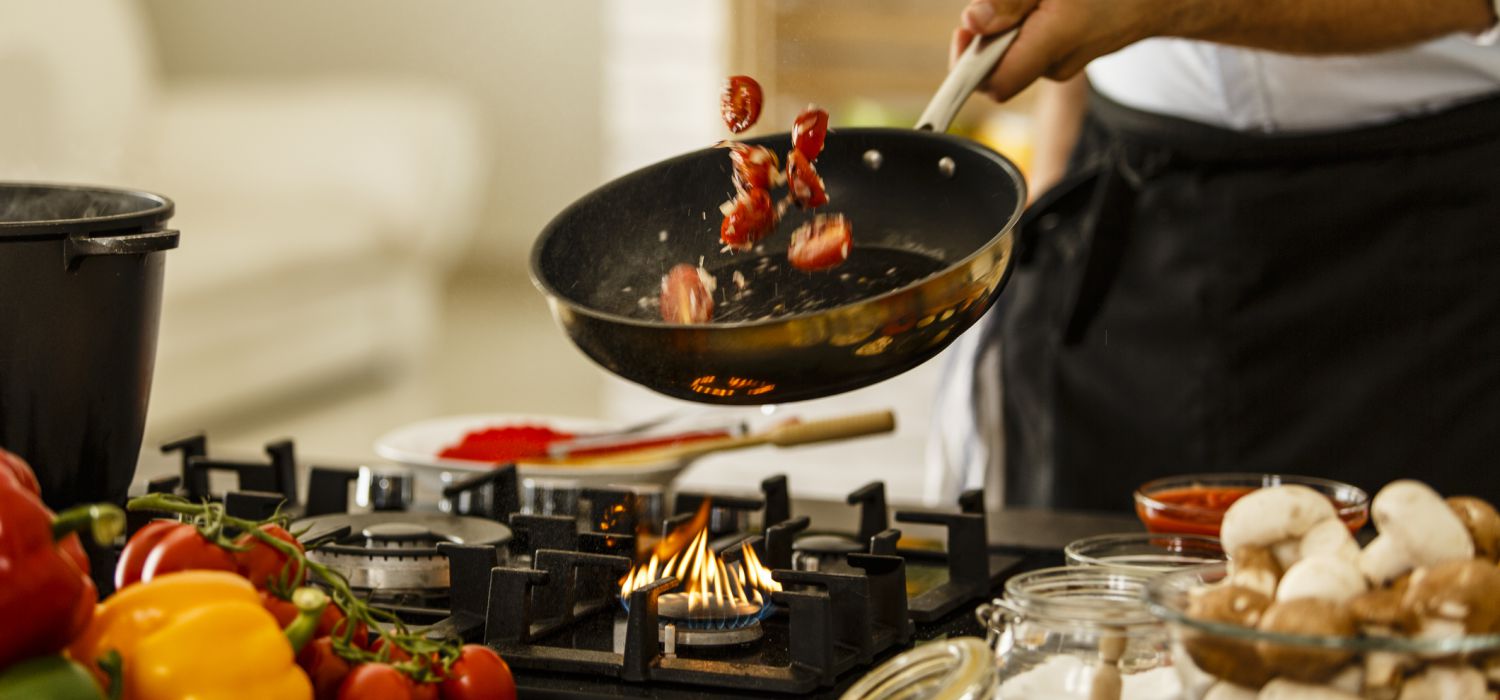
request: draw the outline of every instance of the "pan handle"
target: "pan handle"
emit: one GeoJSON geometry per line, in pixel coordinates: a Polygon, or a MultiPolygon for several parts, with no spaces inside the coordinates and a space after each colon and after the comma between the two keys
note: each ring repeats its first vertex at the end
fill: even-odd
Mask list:
{"type": "Polygon", "coordinates": [[[180,236],[178,230],[163,230],[116,235],[90,236],[79,234],[71,235],[64,239],[64,249],[65,263],[68,269],[75,268],[81,258],[104,255],[136,255],[168,250],[177,248],[180,236]]]}
{"type": "Polygon", "coordinates": [[[998,64],[1001,58],[1017,36],[1019,29],[1013,29],[1002,34],[975,38],[957,61],[917,122],[915,129],[942,132],[946,132],[952,121],[968,98],[998,64]]]}

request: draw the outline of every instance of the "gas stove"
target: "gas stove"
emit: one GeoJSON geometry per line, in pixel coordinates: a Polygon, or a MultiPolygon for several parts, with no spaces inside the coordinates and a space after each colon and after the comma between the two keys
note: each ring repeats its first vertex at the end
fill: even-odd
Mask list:
{"type": "Polygon", "coordinates": [[[839,504],[820,502],[812,515],[796,513],[786,476],[766,478],[755,496],[678,492],[668,503],[659,492],[633,487],[579,489],[567,499],[573,514],[525,497],[514,466],[501,467],[446,485],[441,504],[415,505],[398,496],[411,476],[394,472],[311,466],[306,495],[299,499],[294,448],[290,442],[270,443],[264,463],[210,459],[203,435],[163,446],[181,456],[181,473],[149,482],[147,490],[222,500],[231,515],[259,519],[279,511],[292,517],[317,558],[345,574],[354,586],[411,623],[487,644],[501,653],[514,672],[523,697],[670,697],[799,695],[834,697],[871,667],[921,640],[982,633],[972,611],[998,593],[1003,578],[1016,571],[1056,562],[1058,553],[992,546],[994,525],[984,511],[981,491],[967,491],[949,511],[889,510],[881,482],[860,487],[839,504]],[[209,473],[225,471],[238,477],[237,487],[218,496],[209,492],[209,473]],[[351,509],[350,490],[357,484],[365,510],[351,509]],[[903,524],[937,537],[903,537],[903,524]]]}

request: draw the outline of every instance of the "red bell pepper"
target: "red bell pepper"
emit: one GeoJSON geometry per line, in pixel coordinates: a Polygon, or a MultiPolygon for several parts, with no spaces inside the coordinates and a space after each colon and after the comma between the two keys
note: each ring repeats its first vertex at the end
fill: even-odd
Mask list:
{"type": "Polygon", "coordinates": [[[7,452],[0,459],[6,465],[0,468],[0,574],[5,579],[0,585],[0,617],[6,632],[0,635],[0,668],[34,657],[58,652],[90,622],[98,593],[88,575],[87,561],[74,533],[90,527],[97,542],[111,543],[124,526],[123,512],[111,505],[89,505],[76,507],[56,516],[42,504],[34,488],[35,479],[28,466],[7,452]]]}

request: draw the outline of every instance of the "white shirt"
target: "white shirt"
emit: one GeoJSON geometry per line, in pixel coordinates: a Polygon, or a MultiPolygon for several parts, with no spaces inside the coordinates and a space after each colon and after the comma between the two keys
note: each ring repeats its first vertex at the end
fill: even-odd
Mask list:
{"type": "Polygon", "coordinates": [[[1429,112],[1500,91],[1500,49],[1489,35],[1480,39],[1465,35],[1453,35],[1409,48],[1367,55],[1318,57],[1294,56],[1181,39],[1149,39],[1092,62],[1086,71],[1091,84],[1104,95],[1129,107],[1238,130],[1272,132],[1325,130],[1373,124],[1429,112]]]}

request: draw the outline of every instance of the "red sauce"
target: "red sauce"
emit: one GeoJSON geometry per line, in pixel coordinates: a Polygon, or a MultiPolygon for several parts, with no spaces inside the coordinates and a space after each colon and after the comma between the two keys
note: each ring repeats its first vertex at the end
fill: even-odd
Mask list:
{"type": "MultiPolygon", "coordinates": [[[[1218,536],[1223,515],[1234,502],[1255,489],[1248,487],[1216,487],[1195,486],[1149,493],[1145,499],[1137,499],[1136,512],[1150,533],[1196,534],[1218,536]]],[[[1358,531],[1368,520],[1367,511],[1361,510],[1339,513],[1352,533],[1358,531]]],[[[1335,503],[1335,508],[1342,508],[1343,504],[1335,503]]]]}
{"type": "Polygon", "coordinates": [[[573,439],[573,434],[553,430],[543,426],[518,425],[486,428],[467,433],[458,444],[447,447],[438,454],[442,458],[501,463],[522,460],[544,458],[548,453],[548,446],[553,442],[573,439]]]}

